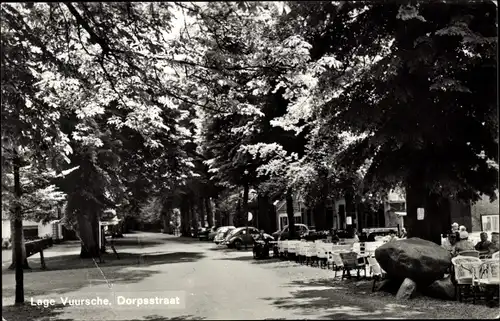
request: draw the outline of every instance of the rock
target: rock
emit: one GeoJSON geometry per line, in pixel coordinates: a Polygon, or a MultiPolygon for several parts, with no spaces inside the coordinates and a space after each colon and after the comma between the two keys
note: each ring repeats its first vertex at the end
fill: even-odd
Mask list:
{"type": "Polygon", "coordinates": [[[416,282],[420,288],[420,286],[426,287],[436,280],[443,278],[445,273],[451,264],[451,254],[443,248],[435,243],[417,238],[411,238],[389,242],[376,249],[375,256],[380,265],[387,273],[388,278],[402,280],[408,278],[416,282]]]}
{"type": "Polygon", "coordinates": [[[384,279],[377,283],[376,288],[375,286],[375,291],[381,291],[390,293],[394,295],[397,293],[402,283],[402,282],[397,280],[391,279],[384,279]]]}
{"type": "Polygon", "coordinates": [[[434,281],[430,286],[425,289],[424,294],[431,297],[436,298],[448,300],[455,300],[455,288],[453,282],[452,284],[451,276],[438,280],[434,281]]]}
{"type": "Polygon", "coordinates": [[[399,300],[406,300],[410,299],[414,296],[416,292],[417,284],[412,280],[408,278],[406,278],[401,285],[396,295],[396,299],[399,300]]]}

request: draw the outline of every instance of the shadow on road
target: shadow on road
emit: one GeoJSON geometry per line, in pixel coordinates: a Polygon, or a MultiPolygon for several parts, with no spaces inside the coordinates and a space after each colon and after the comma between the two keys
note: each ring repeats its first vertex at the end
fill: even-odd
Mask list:
{"type": "Polygon", "coordinates": [[[24,305],[18,306],[13,305],[7,306],[2,306],[2,317],[7,321],[28,321],[26,320],[35,321],[47,320],[60,321],[73,321],[73,319],[61,318],[57,317],[63,312],[64,305],[58,304],[51,306],[46,307],[40,306],[32,306],[27,301],[24,305]]]}
{"type": "Polygon", "coordinates": [[[180,316],[174,317],[168,318],[170,317],[154,316],[147,316],[140,320],[137,319],[133,320],[126,320],[129,321],[157,321],[176,320],[203,320],[206,318],[190,315],[186,315],[184,316],[180,316]]]}
{"type": "MultiPolygon", "coordinates": [[[[63,312],[65,306],[61,304],[57,304],[52,306],[46,307],[32,306],[28,303],[23,304],[25,305],[19,306],[11,305],[2,307],[2,317],[8,321],[48,321],[46,320],[55,321],[74,321],[75,319],[64,318],[60,316],[63,312]]],[[[138,319],[130,320],[123,320],[126,321],[156,321],[179,320],[202,320],[206,318],[190,315],[186,315],[174,317],[166,317],[155,315],[149,315],[151,316],[146,316],[139,320],[138,319]]]]}
{"type": "MultiPolygon", "coordinates": [[[[106,270],[103,277],[99,270],[79,271],[77,273],[69,274],[40,273],[35,276],[26,274],[25,299],[38,296],[47,297],[51,297],[79,290],[86,287],[93,286],[100,286],[106,292],[109,288],[105,285],[130,284],[134,284],[161,272],[157,271],[145,270],[131,270],[123,268],[115,268],[106,270]]],[[[15,297],[15,286],[2,287],[2,298],[15,297]]]]}
{"type": "MultiPolygon", "coordinates": [[[[31,270],[26,271],[26,273],[41,273],[51,271],[82,269],[92,268],[96,266],[96,262],[101,267],[137,266],[141,266],[179,263],[194,262],[204,257],[204,254],[200,252],[184,252],[162,253],[157,254],[153,253],[144,254],[136,253],[126,253],[118,252],[120,259],[111,253],[107,253],[102,256],[102,264],[97,258],[95,263],[92,259],[81,259],[77,254],[67,255],[63,255],[51,257],[44,259],[48,270],[41,270],[39,259],[32,259],[30,262],[31,270]]],[[[1,274],[13,274],[15,271],[5,269],[1,274]]]]}

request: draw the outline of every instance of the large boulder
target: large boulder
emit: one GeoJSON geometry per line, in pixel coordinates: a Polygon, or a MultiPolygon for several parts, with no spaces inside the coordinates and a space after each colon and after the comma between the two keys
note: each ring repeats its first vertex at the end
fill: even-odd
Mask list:
{"type": "Polygon", "coordinates": [[[406,239],[389,242],[376,249],[375,256],[380,265],[387,273],[388,278],[392,278],[402,280],[408,278],[416,282],[419,287],[426,287],[436,280],[443,278],[445,273],[451,264],[451,254],[443,248],[435,243],[417,238],[406,239]]]}
{"type": "Polygon", "coordinates": [[[455,287],[451,279],[451,276],[446,276],[448,277],[438,280],[434,281],[432,284],[423,291],[424,294],[431,297],[447,300],[455,300],[456,298],[455,291],[455,287]]]}
{"type": "Polygon", "coordinates": [[[408,300],[412,298],[415,295],[417,287],[416,283],[412,280],[408,278],[406,278],[401,285],[396,295],[396,299],[399,300],[408,300]]]}

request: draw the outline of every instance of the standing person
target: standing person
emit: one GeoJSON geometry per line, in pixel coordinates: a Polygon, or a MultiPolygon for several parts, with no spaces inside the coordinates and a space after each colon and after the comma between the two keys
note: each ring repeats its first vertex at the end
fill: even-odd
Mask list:
{"type": "Polygon", "coordinates": [[[480,235],[480,241],[475,245],[475,249],[480,252],[489,251],[490,247],[492,243],[488,240],[488,236],[487,232],[481,232],[480,235]]]}

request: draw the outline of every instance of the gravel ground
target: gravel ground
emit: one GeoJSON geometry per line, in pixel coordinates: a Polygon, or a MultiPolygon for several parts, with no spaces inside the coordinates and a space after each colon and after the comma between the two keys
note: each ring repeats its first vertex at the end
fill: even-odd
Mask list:
{"type": "Polygon", "coordinates": [[[33,271],[25,273],[26,305],[22,307],[13,306],[14,286],[14,273],[2,269],[2,289],[3,317],[8,321],[32,321],[107,320],[151,320],[228,319],[385,319],[393,318],[422,319],[476,319],[493,318],[498,315],[498,309],[489,308],[480,303],[476,305],[418,297],[408,302],[396,302],[394,296],[383,292],[371,293],[371,280],[359,281],[334,279],[332,271],[299,265],[295,263],[274,259],[262,261],[253,261],[251,251],[233,251],[217,248],[214,244],[150,233],[137,233],[118,241],[116,246],[121,257],[120,261],[108,254],[98,270],[92,261],[81,261],[77,255],[77,248],[66,247],[63,252],[54,245],[54,253],[47,258],[48,271],[38,271],[36,259],[31,259],[33,271]],[[172,293],[177,290],[184,302],[182,307],[123,308],[118,306],[68,307],[56,302],[55,306],[45,307],[30,306],[29,300],[54,298],[57,302],[59,297],[88,298],[98,295],[104,297],[112,292],[134,296],[172,293]]]}

